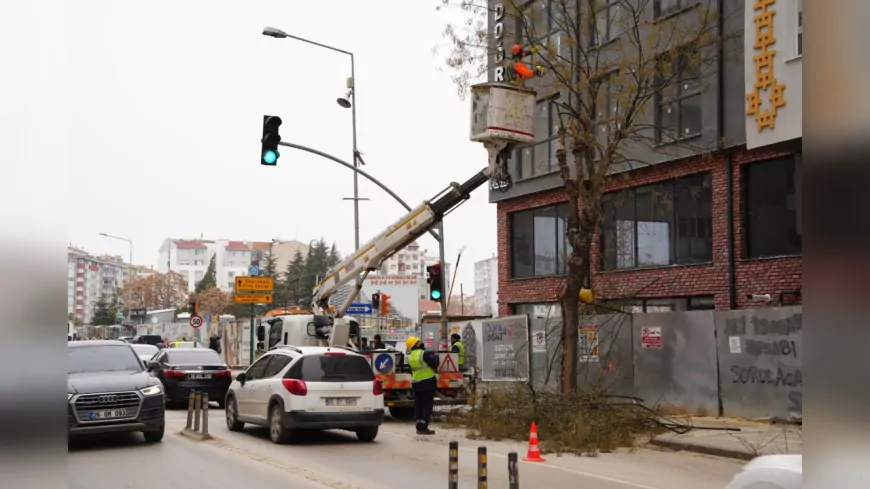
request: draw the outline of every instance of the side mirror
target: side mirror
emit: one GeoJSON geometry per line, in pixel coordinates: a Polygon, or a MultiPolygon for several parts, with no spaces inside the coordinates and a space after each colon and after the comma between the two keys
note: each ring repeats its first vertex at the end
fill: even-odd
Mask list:
{"type": "Polygon", "coordinates": [[[261,325],[257,327],[257,340],[260,341],[265,341],[265,327],[261,325]]]}
{"type": "Polygon", "coordinates": [[[240,382],[242,384],[244,384],[246,379],[246,376],[245,372],[241,372],[236,376],[236,380],[240,382]]]}
{"type": "Polygon", "coordinates": [[[146,364],[146,368],[148,372],[151,372],[156,370],[159,369],[159,363],[154,361],[147,361],[146,364]]]}

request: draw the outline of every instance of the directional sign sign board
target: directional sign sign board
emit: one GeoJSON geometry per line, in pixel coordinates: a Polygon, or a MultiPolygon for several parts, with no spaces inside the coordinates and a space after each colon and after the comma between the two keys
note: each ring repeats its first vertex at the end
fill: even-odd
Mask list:
{"type": "Polygon", "coordinates": [[[249,271],[249,275],[253,276],[257,276],[259,273],[259,267],[256,265],[251,265],[248,270],[249,271]]]}
{"type": "Polygon", "coordinates": [[[189,323],[192,328],[197,329],[201,327],[203,323],[203,319],[201,316],[197,315],[192,315],[190,318],[189,323]]]}
{"type": "Polygon", "coordinates": [[[382,353],[377,355],[374,359],[374,364],[376,371],[380,374],[388,374],[393,372],[394,368],[394,362],[392,354],[386,353],[382,353]]]}
{"type": "Polygon", "coordinates": [[[235,277],[235,290],[252,291],[265,291],[270,292],[274,290],[274,277],[235,277]]]}
{"type": "Polygon", "coordinates": [[[271,304],[273,301],[273,294],[270,293],[266,294],[245,294],[236,293],[234,296],[234,302],[237,303],[262,304],[271,304]]]}
{"type": "Polygon", "coordinates": [[[347,311],[348,314],[372,314],[373,310],[371,303],[352,303],[349,307],[347,311]]]}

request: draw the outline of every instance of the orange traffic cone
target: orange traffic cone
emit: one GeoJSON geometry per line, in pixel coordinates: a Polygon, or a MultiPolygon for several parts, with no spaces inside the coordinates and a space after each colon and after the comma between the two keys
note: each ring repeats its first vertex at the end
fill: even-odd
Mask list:
{"type": "Polygon", "coordinates": [[[543,462],[546,460],[541,457],[539,448],[537,431],[535,422],[532,422],[530,433],[528,453],[526,457],[521,460],[531,462],[543,462]]]}

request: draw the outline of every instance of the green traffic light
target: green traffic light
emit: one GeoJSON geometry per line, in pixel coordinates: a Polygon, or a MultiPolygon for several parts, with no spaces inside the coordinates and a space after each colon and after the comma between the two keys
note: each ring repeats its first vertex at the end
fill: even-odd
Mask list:
{"type": "Polygon", "coordinates": [[[433,290],[432,289],[431,294],[432,299],[437,300],[441,298],[441,291],[439,290],[433,290]]]}
{"type": "Polygon", "coordinates": [[[277,160],[278,156],[276,152],[271,150],[267,150],[264,154],[263,157],[263,161],[267,164],[274,164],[277,160]]]}

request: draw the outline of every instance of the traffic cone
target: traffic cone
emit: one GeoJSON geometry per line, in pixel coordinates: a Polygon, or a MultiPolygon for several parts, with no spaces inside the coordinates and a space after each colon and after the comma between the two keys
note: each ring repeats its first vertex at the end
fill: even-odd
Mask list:
{"type": "Polygon", "coordinates": [[[535,422],[532,422],[530,433],[529,444],[528,452],[526,457],[521,460],[531,462],[543,462],[546,460],[541,457],[539,448],[537,431],[535,422]]]}

